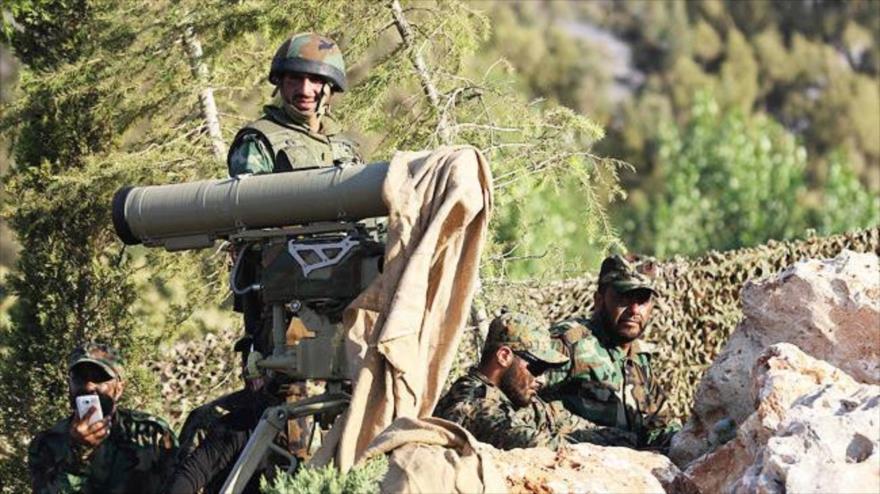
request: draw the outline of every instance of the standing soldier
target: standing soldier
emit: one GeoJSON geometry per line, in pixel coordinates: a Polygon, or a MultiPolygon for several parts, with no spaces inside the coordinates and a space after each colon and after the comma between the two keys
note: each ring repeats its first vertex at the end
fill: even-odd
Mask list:
{"type": "Polygon", "coordinates": [[[238,132],[229,150],[228,165],[230,177],[248,173],[256,174],[289,171],[294,169],[320,167],[359,161],[356,144],[342,135],[338,125],[329,113],[331,95],[335,92],[344,92],[347,86],[344,60],[339,47],[331,39],[312,33],[303,33],[292,36],[279,47],[271,63],[269,80],[275,87],[273,101],[264,107],[264,116],[247,125],[238,132]]]}
{"type": "Polygon", "coordinates": [[[631,439],[628,435],[609,428],[597,427],[588,421],[574,416],[560,406],[550,405],[537,396],[541,384],[539,378],[547,370],[567,363],[565,355],[554,349],[547,330],[538,326],[534,321],[520,314],[506,313],[494,319],[491,323],[479,365],[457,380],[440,400],[434,412],[435,416],[458,423],[473,434],[475,438],[501,449],[540,447],[556,448],[564,443],[589,442],[604,445],[631,445],[631,439]]]}
{"type": "MultiPolygon", "coordinates": [[[[334,92],[343,92],[347,87],[345,67],[341,51],[332,39],[313,33],[302,33],[293,36],[280,45],[273,58],[269,73],[269,80],[275,87],[272,101],[263,108],[264,116],[242,128],[235,137],[228,153],[228,168],[230,176],[283,172],[298,169],[333,166],[361,161],[356,144],[341,134],[339,127],[330,114],[330,98],[334,92]]],[[[272,315],[265,312],[256,290],[235,295],[234,307],[236,311],[243,313],[246,335],[236,346],[239,351],[255,350],[265,356],[271,352],[271,330],[267,329],[272,315]]],[[[243,256],[241,270],[244,287],[259,279],[259,258],[254,255],[243,256]]]]}
{"type": "Polygon", "coordinates": [[[28,461],[33,493],[49,493],[70,492],[120,494],[137,492],[147,494],[160,492],[166,477],[173,466],[177,445],[175,436],[165,422],[145,413],[117,407],[124,388],[122,360],[114,349],[102,344],[87,344],[74,350],[69,357],[69,397],[73,411],[71,415],[36,436],[29,446],[28,461]],[[77,412],[76,397],[93,394],[98,396],[102,418],[99,422],[90,419],[99,412],[95,405],[82,416],[77,412]]]}
{"type": "MultiPolygon", "coordinates": [[[[332,39],[313,33],[299,33],[284,41],[273,56],[268,79],[275,87],[272,101],[264,107],[261,118],[244,126],[234,138],[227,157],[229,175],[276,173],[308,168],[340,166],[361,161],[355,142],[345,137],[329,112],[332,93],[345,91],[347,87],[345,65],[340,48],[332,39]]],[[[170,493],[198,492],[202,487],[212,490],[221,486],[264,410],[285,400],[293,402],[306,396],[305,384],[280,382],[278,378],[269,380],[255,372],[255,366],[248,364],[248,355],[255,361],[272,353],[271,313],[262,303],[259,291],[249,289],[235,294],[234,309],[244,315],[245,336],[235,344],[235,350],[241,353],[246,385],[244,389],[197,408],[187,420],[181,433],[183,442],[181,458],[170,484],[170,493]]],[[[246,250],[233,254],[237,258],[240,285],[248,287],[260,282],[260,252],[246,250]]],[[[287,438],[289,448],[299,459],[306,458],[312,423],[308,417],[289,424],[287,438]]],[[[258,492],[260,476],[256,475],[246,491],[258,492]]],[[[266,466],[266,472],[272,472],[272,466],[266,466]]]]}
{"type": "Polygon", "coordinates": [[[665,394],[656,381],[651,365],[654,351],[652,346],[640,340],[650,320],[656,294],[654,283],[656,269],[653,260],[631,256],[613,255],[605,259],[601,266],[597,291],[594,296],[594,311],[588,319],[577,318],[559,323],[550,329],[557,347],[568,356],[569,361],[564,367],[548,372],[547,385],[541,396],[550,401],[559,400],[571,412],[599,425],[614,427],[635,434],[638,447],[666,452],[671,436],[681,428],[664,414],[665,394]]]}

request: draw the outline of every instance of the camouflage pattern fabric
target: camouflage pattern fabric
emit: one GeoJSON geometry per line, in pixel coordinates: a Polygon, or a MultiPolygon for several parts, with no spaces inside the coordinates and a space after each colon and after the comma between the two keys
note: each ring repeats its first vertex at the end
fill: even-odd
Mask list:
{"type": "Polygon", "coordinates": [[[485,343],[487,347],[495,345],[505,345],[516,351],[526,352],[548,364],[555,365],[563,364],[568,360],[565,354],[561,353],[554,348],[549,334],[546,329],[540,326],[533,320],[522,314],[514,313],[506,313],[493,319],[490,325],[485,343]]]}
{"type": "Polygon", "coordinates": [[[280,46],[273,57],[268,81],[275,85],[279,85],[283,74],[289,72],[297,72],[320,76],[333,85],[334,91],[343,91],[347,88],[346,71],[343,55],[337,44],[332,40],[314,33],[301,33],[293,36],[280,46]]]}
{"type": "Polygon", "coordinates": [[[633,433],[637,439],[638,447],[665,451],[672,435],[680,429],[680,424],[669,420],[664,404],[666,400],[664,392],[655,381],[651,366],[653,346],[639,340],[632,342],[629,354],[610,343],[603,333],[598,323],[591,319],[575,319],[559,323],[551,329],[557,348],[570,355],[570,364],[548,371],[546,375],[546,387],[540,392],[543,398],[552,402],[561,402],[570,412],[602,426],[614,427],[633,433]]]}
{"type": "Polygon", "coordinates": [[[601,265],[598,282],[599,286],[610,286],[620,293],[624,293],[632,290],[643,289],[651,290],[656,296],[655,279],[658,271],[656,261],[652,258],[632,255],[624,256],[615,254],[606,258],[601,265]]]}
{"type": "Polygon", "coordinates": [[[100,343],[86,343],[75,348],[70,354],[68,358],[68,370],[72,370],[77,365],[83,363],[91,363],[97,365],[107,372],[109,376],[114,379],[123,379],[124,360],[116,350],[108,345],[100,343]]]}
{"type": "Polygon", "coordinates": [[[439,402],[434,412],[434,416],[458,423],[473,434],[476,439],[502,449],[545,447],[555,449],[565,443],[588,442],[603,445],[633,446],[635,437],[612,428],[598,427],[594,424],[574,416],[559,406],[551,405],[536,397],[529,406],[517,409],[501,390],[489,382],[487,378],[473,367],[466,375],[457,380],[439,402]]]}
{"type": "Polygon", "coordinates": [[[71,417],[61,420],[50,429],[39,433],[29,445],[28,462],[34,493],[87,493],[116,494],[135,493],[148,494],[160,492],[166,479],[174,465],[177,443],[175,436],[166,423],[160,419],[141,412],[119,409],[114,415],[110,435],[96,448],[90,449],[85,446],[71,443],[70,433],[71,417]]]}
{"type": "Polygon", "coordinates": [[[301,168],[323,167],[361,161],[356,144],[341,134],[339,127],[329,115],[324,115],[321,120],[321,133],[311,132],[306,122],[296,120],[280,106],[284,104],[277,98],[273,103],[264,107],[264,115],[258,120],[249,124],[240,130],[231,145],[227,160],[229,175],[233,177],[246,173],[258,174],[288,171],[301,168]]]}

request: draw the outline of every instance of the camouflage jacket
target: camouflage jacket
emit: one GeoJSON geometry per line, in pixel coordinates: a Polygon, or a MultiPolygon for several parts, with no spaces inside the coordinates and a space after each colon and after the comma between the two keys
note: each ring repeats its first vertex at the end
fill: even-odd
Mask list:
{"type": "Polygon", "coordinates": [[[83,493],[120,494],[137,492],[145,494],[161,492],[163,484],[174,465],[177,443],[176,437],[165,422],[148,414],[131,410],[119,409],[114,416],[109,436],[96,448],[89,448],[83,445],[72,443],[69,432],[71,417],[61,420],[51,428],[38,434],[31,443],[28,452],[28,464],[34,493],[83,493]]]}
{"type": "Polygon", "coordinates": [[[543,398],[552,402],[559,401],[572,413],[603,426],[615,427],[635,434],[639,447],[663,450],[667,447],[672,434],[681,428],[678,423],[670,421],[665,412],[665,394],[655,381],[651,366],[653,346],[640,340],[633,342],[628,353],[610,343],[597,323],[591,319],[575,319],[559,323],[551,329],[551,334],[558,349],[570,356],[570,362],[561,368],[548,371],[546,378],[546,387],[540,392],[543,398]]]}
{"type": "Polygon", "coordinates": [[[500,449],[543,447],[554,449],[565,443],[588,442],[604,445],[632,445],[632,438],[610,428],[598,427],[588,421],[574,416],[558,405],[551,405],[535,396],[530,405],[518,409],[499,388],[490,383],[482,373],[472,368],[468,373],[457,380],[440,400],[434,412],[434,416],[458,423],[472,433],[477,440],[490,444],[500,449]]]}
{"type": "Polygon", "coordinates": [[[261,118],[247,125],[239,131],[230,147],[227,162],[230,176],[248,173],[257,174],[288,171],[299,168],[325,167],[343,163],[360,161],[356,143],[341,134],[335,121],[328,115],[322,116],[322,133],[311,132],[306,124],[292,121],[283,110],[275,106],[267,105],[261,118]]]}

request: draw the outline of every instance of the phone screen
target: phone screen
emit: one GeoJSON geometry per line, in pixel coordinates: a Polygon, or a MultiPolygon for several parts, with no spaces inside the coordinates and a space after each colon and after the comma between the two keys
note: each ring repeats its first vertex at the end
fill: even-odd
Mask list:
{"type": "Polygon", "coordinates": [[[103,419],[102,411],[99,399],[97,395],[93,394],[91,395],[84,395],[76,397],[77,412],[80,419],[82,419],[88,412],[90,408],[94,407],[95,411],[89,419],[89,424],[92,424],[103,419]]]}

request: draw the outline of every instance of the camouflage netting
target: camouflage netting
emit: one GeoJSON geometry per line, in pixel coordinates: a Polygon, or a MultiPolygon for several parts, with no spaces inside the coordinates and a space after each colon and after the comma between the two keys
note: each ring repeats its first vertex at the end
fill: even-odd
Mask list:
{"type": "MultiPolygon", "coordinates": [[[[696,386],[704,370],[719,352],[741,317],[739,293],[746,280],[769,276],[801,259],[834,257],[844,249],[880,254],[880,227],[849,234],[786,242],[771,242],[762,246],[720,253],[713,252],[695,259],[676,258],[663,263],[658,284],[661,294],[647,339],[659,346],[658,375],[669,391],[669,402],[675,415],[684,418],[688,413],[696,386]]],[[[231,347],[236,335],[231,331],[227,334],[209,337],[201,341],[180,344],[151,365],[162,377],[166,408],[164,412],[169,421],[178,426],[190,409],[238,386],[238,360],[231,347]]],[[[547,323],[590,313],[596,278],[591,275],[566,281],[543,283],[509,283],[485,282],[479,301],[491,316],[505,305],[513,309],[531,311],[547,323]]],[[[453,374],[458,375],[475,360],[481,336],[473,330],[465,336],[453,374]]]]}
{"type": "Polygon", "coordinates": [[[150,363],[150,369],[160,378],[164,408],[161,415],[178,431],[189,411],[196,407],[224,394],[238,389],[241,385],[239,356],[231,350],[239,334],[232,328],[217,335],[209,334],[204,339],[176,344],[171,351],[157,355],[160,359],[150,363]]]}

